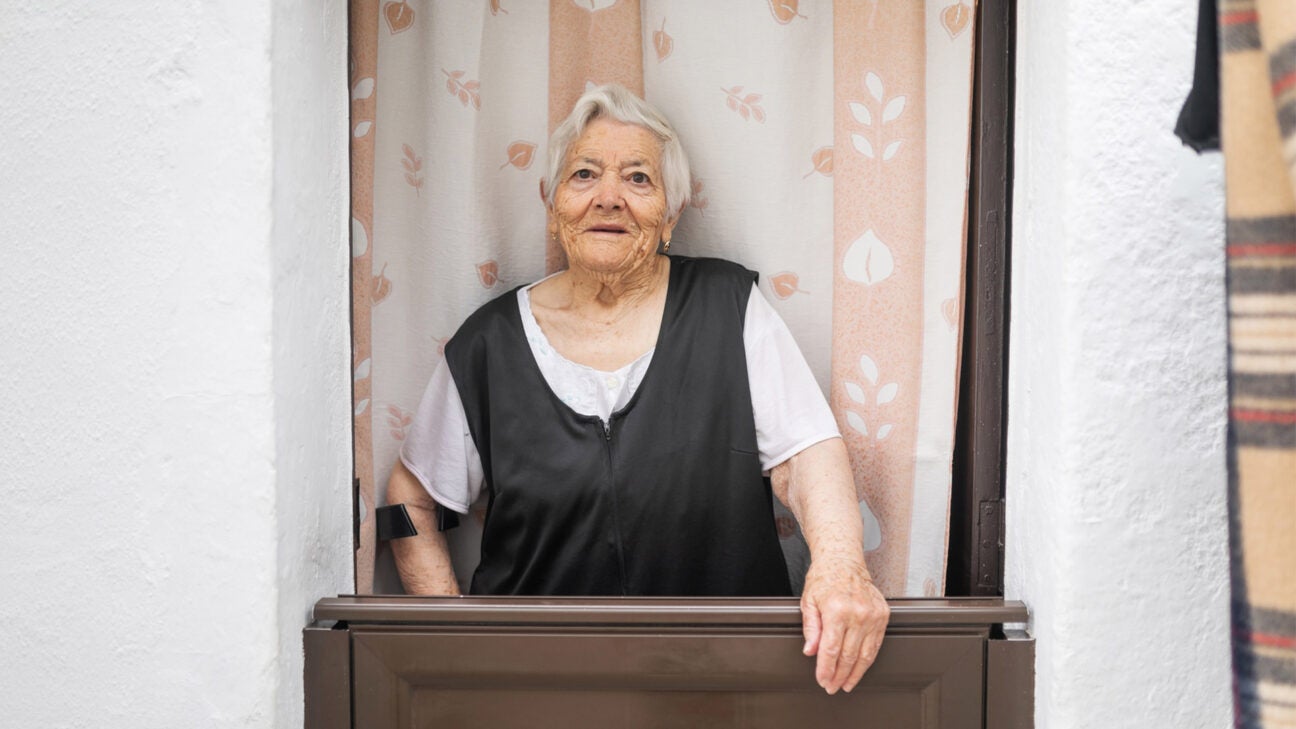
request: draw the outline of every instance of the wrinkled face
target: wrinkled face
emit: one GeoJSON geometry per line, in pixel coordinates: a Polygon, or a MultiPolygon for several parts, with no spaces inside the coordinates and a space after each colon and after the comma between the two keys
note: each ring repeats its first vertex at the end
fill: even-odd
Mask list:
{"type": "Polygon", "coordinates": [[[661,178],[662,143],[651,131],[636,125],[601,118],[591,122],[569,149],[549,217],[550,232],[556,232],[571,264],[595,273],[612,274],[628,272],[655,254],[659,241],[668,239],[675,221],[667,219],[664,182],[661,178]]]}

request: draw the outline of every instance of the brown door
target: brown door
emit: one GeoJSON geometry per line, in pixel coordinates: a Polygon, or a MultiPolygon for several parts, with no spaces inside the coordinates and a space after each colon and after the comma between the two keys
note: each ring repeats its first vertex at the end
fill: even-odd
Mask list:
{"type": "Polygon", "coordinates": [[[374,729],[393,727],[853,727],[973,729],[984,726],[987,646],[998,623],[1024,619],[1024,610],[1000,601],[893,601],[893,623],[876,664],[852,694],[825,695],[814,683],[812,660],[803,656],[796,601],[435,599],[367,597],[320,601],[316,619],[343,621],[349,638],[351,727],[374,729]]]}

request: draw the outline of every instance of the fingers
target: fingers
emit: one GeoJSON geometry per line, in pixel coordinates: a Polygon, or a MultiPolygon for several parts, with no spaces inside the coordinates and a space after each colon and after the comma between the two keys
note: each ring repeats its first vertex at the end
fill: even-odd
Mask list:
{"type": "Polygon", "coordinates": [[[803,649],[803,654],[807,656],[815,656],[819,649],[822,625],[821,618],[818,608],[811,602],[803,600],[801,608],[803,623],[803,634],[805,638],[803,649]]]}
{"type": "Polygon", "coordinates": [[[890,608],[880,594],[874,590],[873,600],[867,610],[860,629],[861,638],[859,655],[843,685],[843,689],[848,693],[854,689],[864,674],[873,664],[880,650],[889,620],[890,608]]]}
{"type": "Polygon", "coordinates": [[[843,636],[841,652],[829,684],[825,689],[832,693],[841,688],[845,688],[851,678],[857,671],[861,677],[864,671],[859,665],[863,657],[862,653],[865,633],[859,626],[853,626],[843,636]]]}
{"type": "Polygon", "coordinates": [[[841,624],[837,621],[829,619],[823,630],[823,636],[819,644],[819,658],[815,660],[814,675],[814,680],[830,694],[836,694],[842,683],[836,680],[837,672],[837,664],[841,663],[842,655],[842,635],[841,624]]]}
{"type": "Polygon", "coordinates": [[[843,684],[843,690],[848,693],[853,690],[873,663],[881,646],[881,639],[880,634],[866,635],[861,643],[860,654],[852,669],[843,684]]]}
{"type": "Polygon", "coordinates": [[[818,630],[820,635],[815,675],[816,681],[830,695],[840,690],[852,691],[877,657],[889,617],[889,609],[886,604],[852,603],[840,604],[831,600],[819,616],[818,630]]]}

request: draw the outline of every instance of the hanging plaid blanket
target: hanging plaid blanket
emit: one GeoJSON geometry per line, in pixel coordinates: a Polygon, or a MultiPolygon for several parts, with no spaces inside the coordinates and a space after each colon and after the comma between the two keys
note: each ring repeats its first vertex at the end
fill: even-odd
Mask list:
{"type": "Polygon", "coordinates": [[[1296,4],[1288,0],[1222,0],[1219,5],[1223,144],[1226,165],[1228,293],[1230,360],[1230,487],[1234,693],[1238,727],[1296,727],[1296,4]]]}

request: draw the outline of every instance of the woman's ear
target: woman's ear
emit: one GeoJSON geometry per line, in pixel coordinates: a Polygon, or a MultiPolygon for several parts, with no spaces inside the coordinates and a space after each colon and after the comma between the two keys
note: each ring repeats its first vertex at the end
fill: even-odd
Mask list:
{"type": "Polygon", "coordinates": [[[547,209],[548,207],[547,193],[546,186],[546,181],[543,177],[539,181],[539,191],[540,199],[547,209]]]}
{"type": "Polygon", "coordinates": [[[662,241],[670,241],[675,227],[678,222],[680,216],[678,214],[664,223],[661,234],[662,241]]]}

